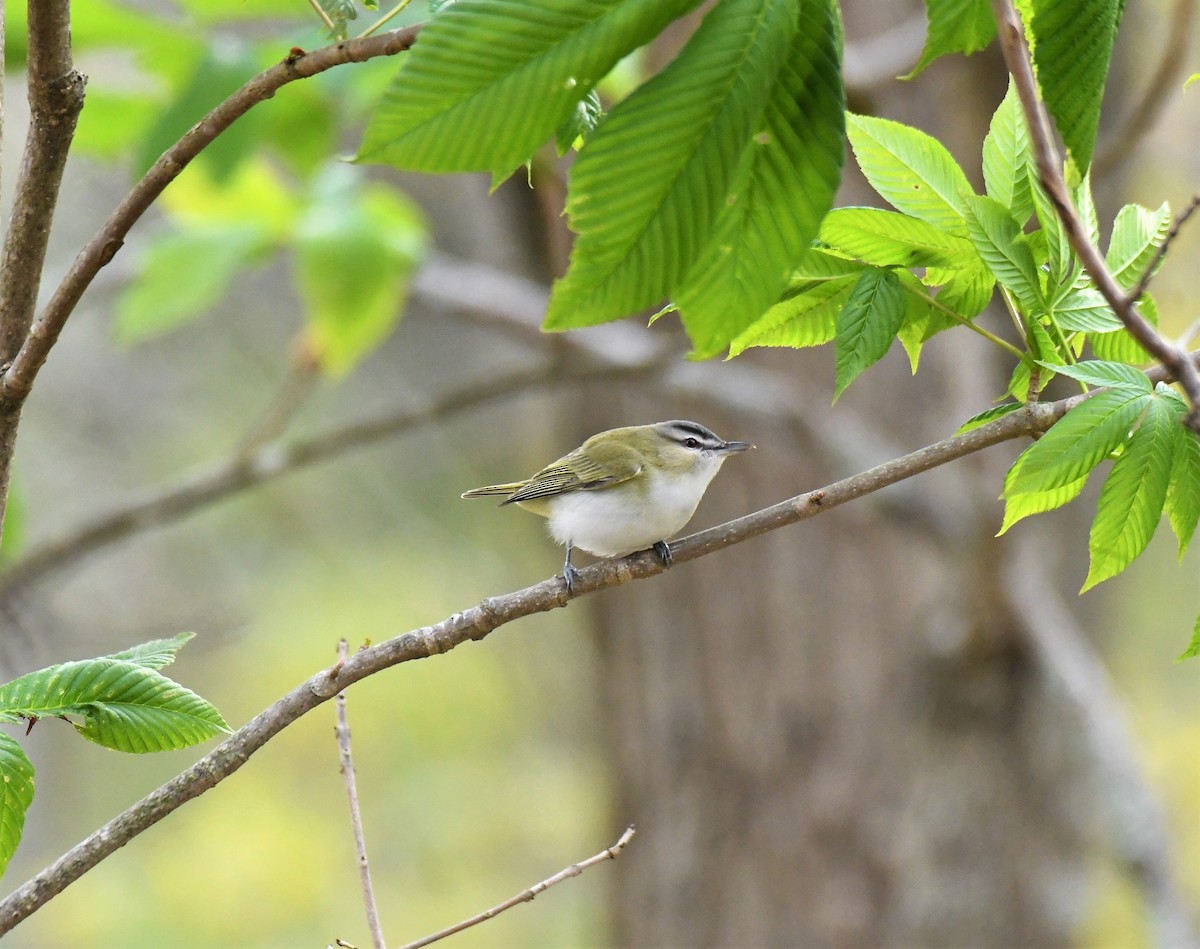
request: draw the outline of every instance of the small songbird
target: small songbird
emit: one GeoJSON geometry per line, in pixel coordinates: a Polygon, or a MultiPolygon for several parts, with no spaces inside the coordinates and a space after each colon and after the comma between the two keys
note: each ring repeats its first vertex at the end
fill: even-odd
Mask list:
{"type": "Polygon", "coordinates": [[[653,547],[667,567],[672,561],[667,540],[683,528],[693,515],[707,487],[728,455],[755,447],[747,442],[724,441],[708,428],[693,421],[675,420],[646,425],[617,428],[594,435],[580,446],[526,480],[477,488],[463,493],[462,498],[503,496],[502,505],[513,503],[548,519],[549,534],[567,549],[563,575],[570,593],[579,574],[571,562],[572,549],[578,547],[602,557],[618,556],[653,547]]]}

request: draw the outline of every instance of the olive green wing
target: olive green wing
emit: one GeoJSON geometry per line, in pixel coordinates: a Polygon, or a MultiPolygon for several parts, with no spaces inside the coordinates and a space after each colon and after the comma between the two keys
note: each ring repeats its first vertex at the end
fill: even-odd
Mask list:
{"type": "Polygon", "coordinates": [[[630,480],[642,471],[641,454],[634,449],[618,445],[593,446],[587,443],[533,475],[524,486],[501,503],[506,504],[553,496],[570,491],[603,489],[630,480]]]}

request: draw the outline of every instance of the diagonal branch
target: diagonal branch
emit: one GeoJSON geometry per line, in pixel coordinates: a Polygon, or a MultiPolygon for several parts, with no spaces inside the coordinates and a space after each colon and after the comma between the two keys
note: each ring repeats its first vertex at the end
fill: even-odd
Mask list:
{"type": "Polygon", "coordinates": [[[1028,125],[1031,145],[1041,183],[1056,210],[1072,248],[1095,285],[1134,339],[1156,360],[1170,370],[1183,389],[1192,407],[1185,424],[1200,434],[1200,374],[1186,352],[1159,334],[1135,307],[1136,297],[1126,293],[1116,281],[1099,250],[1093,243],[1073,203],[1062,173],[1062,163],[1052,139],[1048,121],[1041,104],[1023,28],[1011,0],[992,0],[1002,53],[1019,95],[1028,125]]]}
{"type": "MultiPolygon", "coordinates": [[[[421,27],[413,26],[383,34],[341,42],[309,53],[297,49],[278,64],[255,77],[209,113],[168,150],[153,165],[80,252],[45,308],[34,322],[0,384],[0,399],[19,404],[27,395],[36,376],[72,311],[93,279],[120,249],[129,231],[162,192],[202,150],[252,107],[272,97],[279,89],[290,82],[311,77],[336,66],[394,54],[410,49],[421,27]]],[[[43,6],[66,5],[62,0],[39,0],[31,4],[31,10],[43,6]]]]}
{"type": "MultiPolygon", "coordinates": [[[[354,683],[397,664],[444,653],[466,642],[485,638],[489,633],[517,619],[566,606],[574,598],[657,575],[665,569],[658,555],[646,551],[623,558],[608,560],[580,569],[571,596],[557,577],[514,592],[487,599],[432,626],[417,629],[359,651],[345,662],[311,677],[254,718],[197,763],[120,814],[0,902],[0,935],[4,934],[115,851],[183,805],[239,770],[257,750],[294,721],[354,683]]],[[[678,565],[817,515],[901,481],[999,443],[1043,432],[1085,396],[1077,396],[1057,402],[1030,405],[963,434],[953,436],[820,489],[795,496],[772,506],[672,543],[673,562],[678,565]]]]}

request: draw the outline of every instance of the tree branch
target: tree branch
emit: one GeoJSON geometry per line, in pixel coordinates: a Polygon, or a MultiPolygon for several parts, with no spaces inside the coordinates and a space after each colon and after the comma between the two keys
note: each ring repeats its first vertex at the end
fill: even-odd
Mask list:
{"type": "Polygon", "coordinates": [[[635,827],[631,823],[612,846],[585,860],[570,866],[498,905],[445,929],[404,945],[401,949],[420,949],[442,939],[484,922],[521,903],[531,901],[544,891],[566,879],[578,876],[591,867],[610,859],[616,859],[635,835],[635,827]]]}
{"type": "MultiPolygon", "coordinates": [[[[399,53],[410,48],[420,30],[418,25],[378,35],[348,40],[307,53],[296,50],[280,63],[258,75],[214,109],[162,155],[113,212],[95,236],[84,246],[43,311],[33,324],[0,384],[0,398],[16,404],[24,400],[64,325],[91,281],[119,250],[131,228],[162,192],[202,150],[252,107],[272,97],[284,84],[311,77],[336,66],[399,53]]],[[[39,0],[31,5],[31,12],[43,6],[65,6],[64,0],[39,0]]]]}
{"type": "MultiPolygon", "coordinates": [[[[357,681],[395,665],[444,653],[468,641],[483,639],[493,631],[517,619],[566,606],[574,598],[656,575],[665,569],[659,556],[646,550],[624,558],[608,560],[580,569],[571,596],[557,577],[511,593],[488,599],[435,625],[417,629],[359,651],[348,660],[313,676],[250,721],[199,761],[102,827],[0,902],[0,935],[7,932],[97,864],[167,815],[239,770],[256,750],[297,719],[357,681]]],[[[679,565],[784,526],[814,517],[845,503],[996,444],[1045,431],[1084,395],[1058,401],[1027,406],[964,434],[953,436],[820,489],[793,497],[772,506],[672,543],[673,563],[679,565]]]]}
{"type": "Polygon", "coordinates": [[[1093,243],[1074,206],[1062,172],[1062,163],[1053,142],[1048,122],[1039,99],[1031,61],[1022,26],[1011,0],[992,0],[1002,53],[1019,95],[1028,124],[1031,146],[1041,183],[1056,210],[1072,248],[1098,289],[1134,339],[1156,360],[1171,371],[1183,389],[1193,409],[1185,422],[1193,431],[1200,433],[1200,374],[1186,352],[1160,335],[1135,307],[1136,298],[1124,292],[1107,266],[1099,250],[1093,243]]]}

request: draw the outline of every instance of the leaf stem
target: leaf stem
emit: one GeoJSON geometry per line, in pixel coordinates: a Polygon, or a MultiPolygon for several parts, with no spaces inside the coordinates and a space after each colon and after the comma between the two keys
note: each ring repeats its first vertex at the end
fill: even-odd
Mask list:
{"type": "Polygon", "coordinates": [[[402,11],[410,4],[411,0],[400,0],[394,8],[362,32],[356,38],[361,39],[369,36],[385,25],[402,11]]]}
{"type": "Polygon", "coordinates": [[[1034,366],[1031,356],[982,327],[941,303],[934,297],[922,292],[915,287],[902,284],[905,291],[919,298],[956,322],[971,330],[1007,352],[1019,360],[1026,363],[1033,370],[1034,366]]]}

